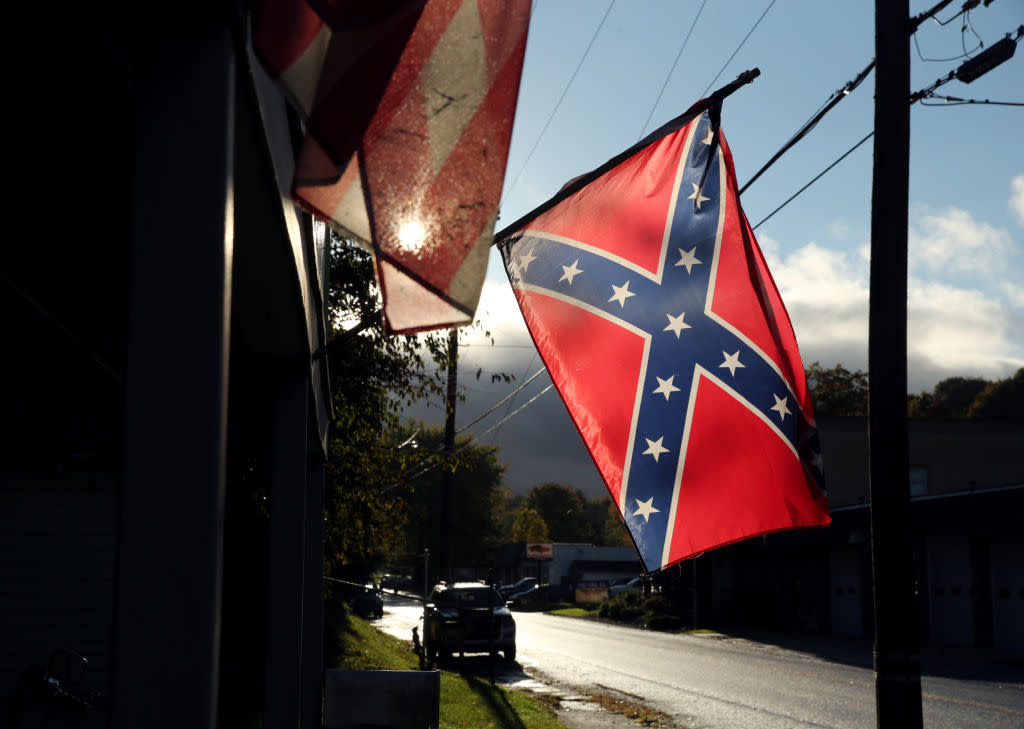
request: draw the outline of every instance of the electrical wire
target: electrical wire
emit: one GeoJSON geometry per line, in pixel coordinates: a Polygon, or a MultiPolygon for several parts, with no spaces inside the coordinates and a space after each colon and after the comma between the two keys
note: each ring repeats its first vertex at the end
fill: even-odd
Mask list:
{"type": "Polygon", "coordinates": [[[502,425],[514,416],[534,402],[540,397],[554,387],[554,384],[550,384],[514,411],[487,430],[482,432],[479,437],[486,435],[502,425]]]}
{"type": "MultiPolygon", "coordinates": [[[[401,480],[384,487],[381,491],[388,491],[413,481],[432,471],[441,464],[436,461],[430,463],[431,459],[445,452],[443,448],[432,453],[413,466],[413,469],[420,469],[401,480]]],[[[549,385],[493,426],[479,434],[479,439],[488,434],[503,424],[530,405],[548,391],[552,389],[555,385],[549,385]]],[[[472,441],[465,445],[450,452],[450,456],[455,456],[473,446],[472,441]]]]}
{"type": "Polygon", "coordinates": [[[751,228],[755,230],[772,217],[791,202],[804,191],[812,185],[875,134],[874,129],[811,180],[792,195],[768,215],[751,228]]]}
{"type": "MultiPolygon", "coordinates": [[[[768,215],[751,228],[755,230],[782,209],[875,134],[873,130],[792,195],[768,215]]],[[[956,78],[956,71],[951,71],[947,76],[939,79],[931,86],[913,93],[908,101],[911,105],[920,100],[934,98],[938,96],[933,93],[935,89],[956,78]]],[[[989,103],[994,105],[1017,106],[1024,106],[1024,103],[1012,102],[995,102],[975,100],[964,100],[953,97],[937,97],[957,100],[947,104],[927,104],[931,106],[958,105],[973,103],[989,103]]],[[[1018,43],[1024,34],[1024,26],[1020,26],[1016,31],[1016,36],[1011,39],[1018,43]]],[[[1011,33],[1005,37],[1011,37],[1011,33]]]]}
{"type": "Polygon", "coordinates": [[[725,63],[708,85],[706,89],[700,94],[700,98],[704,98],[709,91],[721,75],[761,22],[765,16],[777,0],[771,0],[771,1],[737,47],[733,52],[725,63]]]}
{"type": "MultiPolygon", "coordinates": [[[[812,130],[824,116],[844,98],[857,88],[867,75],[874,68],[875,62],[873,58],[870,63],[851,81],[842,88],[833,93],[812,117],[801,126],[793,136],[759,169],[757,173],[739,189],[740,195],[784,154],[812,130]]],[[[913,37],[916,44],[916,33],[920,25],[929,18],[935,20],[934,16],[952,2],[952,0],[941,0],[936,5],[910,19],[908,33],[913,37]]],[[[948,22],[978,5],[981,0],[967,0],[963,5],[960,12],[945,22],[948,22]]],[[[990,4],[993,0],[987,0],[986,5],[990,4]]]]}
{"type": "Polygon", "coordinates": [[[965,52],[956,56],[944,58],[926,58],[921,51],[916,33],[912,35],[915,47],[920,60],[924,62],[947,62],[969,57],[971,53],[983,48],[983,43],[979,42],[979,45],[974,48],[969,52],[965,51],[965,52]]]}
{"type": "Polygon", "coordinates": [[[642,139],[645,131],[652,117],[657,106],[661,99],[671,77],[675,70],[683,52],[689,40],[705,6],[708,0],[703,1],[683,41],[653,105],[646,119],[641,128],[638,140],[642,139]]]}
{"type": "Polygon", "coordinates": [[[944,103],[929,103],[923,99],[921,101],[921,106],[937,107],[954,106],[974,104],[987,105],[1014,106],[1024,106],[1024,102],[1011,102],[971,99],[962,99],[957,97],[933,95],[925,98],[943,99],[944,103]]]}
{"type": "Polygon", "coordinates": [[[784,154],[814,129],[824,116],[843,99],[856,89],[873,69],[875,65],[874,58],[870,63],[853,79],[843,87],[835,91],[829,98],[797,131],[739,190],[740,195],[747,189],[769,168],[784,154]]]}
{"type": "Polygon", "coordinates": [[[599,24],[595,30],[584,52],[563,91],[543,126],[541,131],[530,150],[522,166],[514,179],[505,189],[499,202],[499,206],[505,199],[510,191],[514,188],[537,148],[576,77],[590,51],[612,8],[617,0],[611,0],[599,24]]]}
{"type": "MultiPolygon", "coordinates": [[[[523,371],[524,377],[526,373],[532,366],[537,357],[537,352],[535,346],[533,352],[523,371]]],[[[493,445],[497,437],[498,433],[500,433],[500,428],[495,431],[491,439],[491,444],[493,445]]],[[[514,400],[509,402],[504,415],[507,416],[513,405],[514,400]]]]}
{"type": "Polygon", "coordinates": [[[540,375],[546,371],[546,368],[542,368],[504,398],[474,420],[456,431],[456,435],[466,430],[482,420],[503,404],[512,399],[521,391],[540,375]]]}

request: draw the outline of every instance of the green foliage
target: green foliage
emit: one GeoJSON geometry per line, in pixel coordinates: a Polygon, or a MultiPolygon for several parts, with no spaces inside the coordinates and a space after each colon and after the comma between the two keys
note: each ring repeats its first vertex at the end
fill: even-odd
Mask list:
{"type": "Polygon", "coordinates": [[[549,537],[547,525],[537,511],[524,504],[517,513],[511,529],[511,541],[520,542],[549,542],[549,537]]]}
{"type": "Polygon", "coordinates": [[[568,617],[575,617],[577,618],[590,617],[598,614],[598,610],[580,607],[564,606],[554,606],[548,611],[550,614],[568,617]]]}
{"type": "Polygon", "coordinates": [[[325,537],[325,559],[328,573],[360,582],[390,560],[403,546],[409,507],[390,486],[404,479],[419,457],[414,448],[404,447],[408,434],[399,421],[402,408],[423,398],[442,398],[446,385],[440,371],[427,366],[429,362],[445,361],[447,351],[445,335],[413,337],[385,335],[380,312],[380,297],[374,277],[371,255],[332,235],[330,279],[327,289],[331,386],[334,414],[328,448],[325,537]]]}
{"type": "Polygon", "coordinates": [[[451,455],[443,449],[444,436],[443,429],[417,424],[416,429],[418,476],[404,482],[393,494],[408,501],[410,518],[405,533],[404,546],[405,552],[420,553],[428,547],[432,556],[441,556],[441,539],[447,539],[452,566],[490,566],[501,537],[499,522],[504,493],[501,484],[506,466],[498,460],[498,447],[476,443],[470,435],[457,436],[451,455]],[[442,514],[446,471],[450,479],[447,514],[442,514]]]}
{"type": "Polygon", "coordinates": [[[598,616],[622,622],[634,622],[645,614],[644,604],[644,597],[641,590],[631,590],[609,598],[602,602],[598,610],[598,616]]]}
{"type": "MultiPolygon", "coordinates": [[[[601,546],[630,546],[632,543],[616,507],[607,495],[595,498],[587,498],[582,491],[563,484],[549,482],[532,487],[522,501],[523,505],[536,511],[547,526],[550,542],[586,542],[601,546]]],[[[505,532],[510,541],[524,541],[517,538],[510,527],[505,532]]]]}
{"type": "Polygon", "coordinates": [[[1021,368],[1010,378],[990,383],[977,395],[968,410],[968,417],[1024,417],[1024,368],[1021,368]]]}
{"type": "Polygon", "coordinates": [[[585,496],[579,490],[560,484],[550,482],[532,487],[527,494],[526,505],[536,511],[547,525],[551,540],[557,542],[587,541],[586,515],[584,511],[585,496]]]}
{"type": "Polygon", "coordinates": [[[814,406],[815,416],[867,416],[868,398],[868,374],[859,370],[851,372],[839,364],[829,369],[823,368],[818,362],[814,362],[806,370],[807,383],[814,406]]]}
{"type": "MultiPolygon", "coordinates": [[[[483,726],[498,729],[567,729],[548,707],[527,693],[502,688],[472,674],[441,670],[441,687],[440,725],[448,729],[478,729],[483,726]]],[[[361,619],[329,604],[329,628],[326,665],[336,668],[368,670],[416,670],[419,666],[419,660],[409,642],[383,633],[361,619]]]]}
{"type": "Polygon", "coordinates": [[[931,393],[922,392],[918,395],[908,395],[908,416],[913,417],[948,417],[961,418],[968,417],[968,412],[976,397],[992,383],[980,378],[951,377],[939,382],[931,393]]]}
{"type": "Polygon", "coordinates": [[[607,496],[605,500],[605,516],[602,528],[602,535],[601,540],[594,543],[603,546],[632,546],[633,543],[623,519],[614,503],[607,496]]]}
{"type": "Polygon", "coordinates": [[[602,618],[643,626],[653,630],[676,630],[684,627],[684,622],[670,599],[663,595],[655,595],[645,596],[641,590],[632,590],[612,597],[601,603],[597,614],[602,618]]]}

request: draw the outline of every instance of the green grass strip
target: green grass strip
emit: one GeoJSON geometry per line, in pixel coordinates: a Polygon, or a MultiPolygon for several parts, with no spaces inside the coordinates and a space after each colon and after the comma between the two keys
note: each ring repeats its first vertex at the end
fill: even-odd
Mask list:
{"type": "Polygon", "coordinates": [[[589,617],[597,614],[597,609],[588,609],[577,607],[569,607],[567,608],[562,608],[549,611],[551,615],[556,615],[570,617],[589,617]]]}
{"type": "MultiPolygon", "coordinates": [[[[524,692],[503,689],[478,676],[446,670],[441,670],[440,729],[566,729],[551,709],[533,696],[524,692]]],[[[417,670],[420,661],[408,642],[382,632],[357,616],[349,614],[342,616],[335,614],[331,622],[338,640],[329,652],[333,657],[334,667],[344,669],[375,670],[386,669],[417,670]]]]}

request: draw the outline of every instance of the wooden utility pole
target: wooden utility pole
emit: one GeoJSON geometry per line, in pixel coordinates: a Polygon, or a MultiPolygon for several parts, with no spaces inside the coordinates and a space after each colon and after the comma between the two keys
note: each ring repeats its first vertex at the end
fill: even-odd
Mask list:
{"type": "Polygon", "coordinates": [[[872,197],[869,335],[869,434],[871,526],[875,636],[874,651],[877,723],[878,729],[919,729],[922,725],[919,644],[915,607],[910,514],[906,405],[907,381],[907,234],[908,228],[910,55],[908,31],[909,21],[909,0],[875,0],[876,61],[875,128],[872,197]]]}
{"type": "MultiPolygon", "coordinates": [[[[444,449],[446,461],[450,458],[454,450],[455,432],[455,418],[457,391],[458,330],[453,328],[449,331],[448,342],[448,368],[444,449]]],[[[442,471],[442,487],[440,524],[441,532],[439,545],[440,549],[439,569],[441,576],[451,578],[451,555],[450,550],[452,521],[450,517],[454,474],[451,470],[450,465],[447,461],[442,471]]]]}

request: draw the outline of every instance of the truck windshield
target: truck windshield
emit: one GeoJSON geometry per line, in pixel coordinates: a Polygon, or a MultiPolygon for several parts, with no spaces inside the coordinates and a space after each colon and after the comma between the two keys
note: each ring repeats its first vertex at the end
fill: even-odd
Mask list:
{"type": "Polygon", "coordinates": [[[486,607],[490,603],[497,607],[505,605],[502,599],[495,590],[484,587],[478,588],[459,588],[446,590],[438,596],[437,604],[447,607],[456,607],[460,604],[464,607],[486,607]]]}

